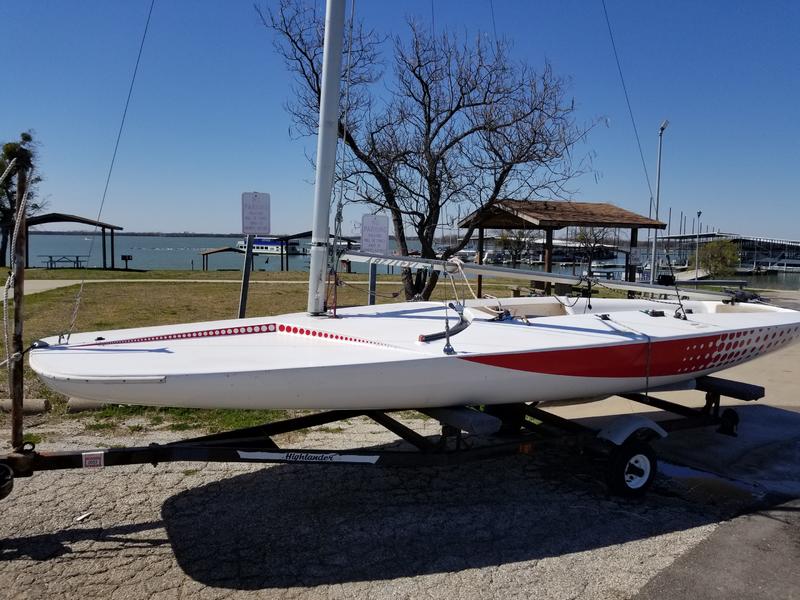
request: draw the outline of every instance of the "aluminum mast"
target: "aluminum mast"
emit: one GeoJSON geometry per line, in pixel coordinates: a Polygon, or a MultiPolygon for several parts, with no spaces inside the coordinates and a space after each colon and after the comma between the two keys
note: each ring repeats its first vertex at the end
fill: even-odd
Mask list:
{"type": "Polygon", "coordinates": [[[308,304],[308,313],[314,315],[324,314],[325,310],[325,280],[328,256],[330,199],[332,191],[337,147],[341,69],[345,10],[345,0],[328,0],[326,10],[319,124],[318,137],[314,205],[314,216],[310,257],[308,304]]]}

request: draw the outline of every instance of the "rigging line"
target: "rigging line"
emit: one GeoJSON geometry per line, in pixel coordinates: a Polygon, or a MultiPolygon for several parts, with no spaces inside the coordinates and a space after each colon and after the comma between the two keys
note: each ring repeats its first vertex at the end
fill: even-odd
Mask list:
{"type": "MultiPolygon", "coordinates": [[[[338,271],[339,258],[343,252],[339,252],[338,248],[341,235],[341,211],[343,204],[345,181],[346,144],[344,140],[348,132],[348,119],[350,104],[350,96],[352,69],[352,53],[355,10],[356,0],[352,0],[351,7],[348,41],[347,62],[345,85],[345,100],[342,125],[343,133],[343,141],[341,145],[337,142],[337,154],[340,154],[339,169],[340,174],[338,203],[334,233],[334,245],[332,255],[333,262],[331,268],[335,278],[338,271]],[[341,146],[341,153],[338,152],[341,146]]],[[[331,203],[334,199],[332,194],[331,203]]]]}
{"type": "Polygon", "coordinates": [[[646,164],[638,131],[633,113],[629,96],[622,70],[609,18],[605,0],[601,0],[602,6],[615,59],[629,114],[634,131],[638,149],[648,188],[650,196],[650,209],[652,212],[653,198],[653,192],[646,164]]]}
{"type": "Polygon", "coordinates": [[[21,224],[22,218],[27,209],[27,203],[30,191],[33,186],[34,174],[34,169],[32,166],[28,174],[28,180],[16,211],[14,228],[12,232],[11,247],[12,248],[9,274],[4,287],[2,304],[3,320],[3,329],[6,359],[2,365],[7,365],[9,386],[12,379],[12,371],[13,365],[12,361],[17,360],[26,352],[11,354],[10,351],[11,347],[10,343],[8,310],[9,290],[15,285],[16,255],[17,240],[21,224]]]}
{"type": "Polygon", "coordinates": [[[14,168],[17,159],[13,158],[8,164],[6,169],[0,177],[0,185],[2,185],[5,180],[10,174],[14,168]]]}
{"type": "MultiPolygon", "coordinates": [[[[96,220],[99,222],[103,211],[114,166],[130,103],[139,66],[153,11],[155,0],[151,0],[145,25],[139,47],[138,52],[121,119],[115,142],[111,160],[108,170],[103,192],[96,220]]],[[[76,322],[85,282],[85,275],[81,278],[81,283],[76,298],[75,305],[67,334],[67,342],[73,330],[76,322]]],[[[89,254],[91,256],[95,241],[98,225],[95,224],[90,243],[89,254]]]]}

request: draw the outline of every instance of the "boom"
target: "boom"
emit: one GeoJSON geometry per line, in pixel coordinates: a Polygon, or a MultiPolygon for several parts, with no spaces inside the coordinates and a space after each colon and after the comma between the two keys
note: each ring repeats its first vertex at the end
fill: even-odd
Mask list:
{"type": "Polygon", "coordinates": [[[730,299],[730,295],[716,292],[689,290],[645,283],[609,280],[574,276],[540,271],[510,268],[405,256],[387,256],[348,251],[340,258],[357,262],[406,268],[426,268],[452,274],[461,271],[467,274],[519,279],[529,281],[534,280],[549,283],[562,283],[580,286],[597,285],[611,289],[641,293],[675,296],[679,292],[682,299],[706,300],[721,301],[730,299]]]}

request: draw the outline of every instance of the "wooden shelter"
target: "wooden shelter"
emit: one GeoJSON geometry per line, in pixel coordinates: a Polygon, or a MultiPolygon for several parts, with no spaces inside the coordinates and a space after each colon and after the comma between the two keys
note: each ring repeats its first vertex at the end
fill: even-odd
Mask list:
{"type": "Polygon", "coordinates": [[[26,236],[25,265],[30,267],[28,240],[29,240],[28,231],[30,227],[49,223],[68,222],[83,224],[92,226],[101,230],[102,240],[102,246],[103,268],[108,268],[107,261],[106,231],[110,231],[110,247],[111,269],[115,269],[115,243],[114,232],[123,230],[123,227],[75,215],[60,213],[47,213],[26,218],[26,236]]]}
{"type": "Polygon", "coordinates": [[[202,264],[202,270],[207,271],[209,267],[209,256],[214,254],[231,252],[240,254],[244,254],[245,250],[232,246],[224,246],[210,249],[200,252],[201,256],[202,264]]]}
{"type": "MultiPolygon", "coordinates": [[[[553,239],[554,231],[572,226],[583,227],[598,227],[630,229],[630,249],[638,245],[638,229],[665,229],[667,225],[662,222],[643,216],[608,203],[599,203],[547,200],[533,200],[527,201],[506,199],[499,201],[488,207],[474,211],[459,222],[459,228],[475,227],[478,231],[478,262],[482,264],[484,249],[484,230],[489,229],[509,230],[514,229],[542,230],[545,234],[544,255],[544,270],[552,273],[553,239]]],[[[630,250],[626,255],[626,280],[633,281],[636,276],[629,267],[630,250]]],[[[479,277],[478,286],[478,295],[482,290],[482,281],[479,277]]]]}

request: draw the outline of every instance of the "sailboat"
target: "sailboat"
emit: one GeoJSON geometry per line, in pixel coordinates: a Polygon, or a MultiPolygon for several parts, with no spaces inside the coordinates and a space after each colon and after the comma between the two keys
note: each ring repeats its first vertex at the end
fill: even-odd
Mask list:
{"type": "MultiPolygon", "coordinates": [[[[333,181],[345,1],[330,0],[327,7],[313,231],[307,312],[276,316],[85,333],[42,339],[30,353],[30,366],[49,387],[64,394],[103,402],[205,408],[397,409],[578,400],[622,393],[675,387],[785,347],[800,338],[800,313],[768,305],[737,303],[719,295],[622,282],[606,283],[624,289],[668,296],[658,300],[536,298],[480,299],[450,302],[410,302],[340,309],[332,319],[325,309],[325,280],[329,241],[329,203],[333,181]]],[[[378,257],[353,252],[348,258],[369,262],[394,261],[397,266],[435,268],[448,273],[482,268],[450,262],[378,257]]],[[[567,276],[504,269],[493,274],[551,281],[571,281],[567,276]]]]}

